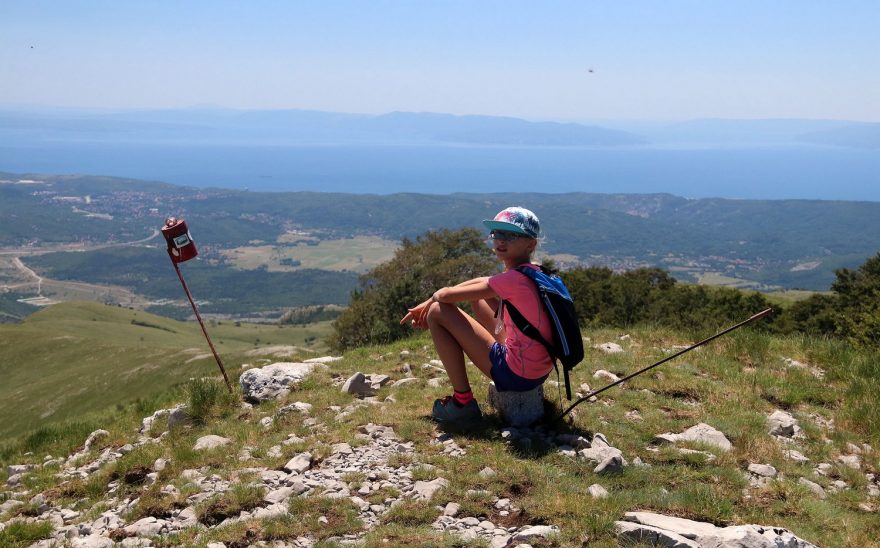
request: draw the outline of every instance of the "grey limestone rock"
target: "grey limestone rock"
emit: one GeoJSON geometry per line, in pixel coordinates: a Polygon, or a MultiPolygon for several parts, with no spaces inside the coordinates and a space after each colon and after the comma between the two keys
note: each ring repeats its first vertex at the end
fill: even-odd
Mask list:
{"type": "Polygon", "coordinates": [[[539,525],[537,526],[533,526],[525,527],[518,531],[511,537],[511,541],[516,542],[527,542],[540,539],[548,539],[559,534],[559,528],[555,526],[539,525]]]}
{"type": "Polygon", "coordinates": [[[777,470],[772,466],[768,464],[750,464],[748,467],[748,471],[753,474],[759,476],[770,478],[774,478],[777,474],[777,470]]]}
{"type": "Polygon", "coordinates": [[[732,448],[732,444],[723,433],[709,425],[704,423],[698,423],[698,424],[686,430],[680,434],[670,433],[659,434],[654,439],[654,443],[676,443],[679,441],[689,441],[703,443],[707,445],[713,446],[723,451],[728,451],[732,448]]]}
{"type": "Polygon", "coordinates": [[[278,362],[261,368],[249,369],[242,374],[239,380],[245,399],[257,403],[286,396],[290,391],[291,387],[301,382],[313,372],[314,364],[308,363],[278,362]]]}
{"type": "Polygon", "coordinates": [[[326,356],[320,357],[312,358],[304,360],[304,363],[308,363],[311,364],[315,363],[324,364],[330,363],[341,360],[343,357],[326,356]]]}
{"type": "MultiPolygon", "coordinates": [[[[672,533],[680,538],[671,537],[666,541],[653,541],[663,546],[709,546],[715,548],[781,548],[814,548],[814,545],[799,538],[786,529],[753,524],[725,527],[717,527],[712,524],[647,512],[626,512],[623,523],[629,522],[653,528],[645,531],[645,535],[655,535],[672,533]],[[683,544],[681,538],[695,544],[683,544]]],[[[632,535],[635,528],[622,526],[618,530],[620,535],[632,535]]],[[[624,537],[631,541],[652,543],[652,537],[636,538],[628,536],[624,537]]]]}
{"type": "Polygon", "coordinates": [[[413,497],[419,500],[429,500],[441,489],[448,486],[449,484],[448,480],[441,478],[437,478],[430,481],[416,481],[413,488],[413,497]]]}
{"type": "Polygon", "coordinates": [[[799,484],[804,486],[812,492],[821,499],[825,499],[827,496],[825,491],[823,487],[816,483],[805,478],[801,477],[798,481],[799,484]]]}
{"type": "Polygon", "coordinates": [[[499,392],[496,388],[494,382],[490,382],[487,399],[490,405],[497,410],[505,422],[516,427],[528,426],[540,420],[544,416],[543,384],[531,390],[522,392],[499,392]]]}
{"type": "Polygon", "coordinates": [[[216,435],[208,435],[199,438],[192,449],[197,451],[202,450],[212,449],[233,443],[231,439],[216,435]]]}
{"type": "Polygon", "coordinates": [[[357,372],[346,380],[342,388],[342,392],[360,396],[372,396],[376,394],[376,391],[363,373],[357,372]]]}
{"type": "Polygon", "coordinates": [[[617,473],[621,472],[626,465],[625,461],[621,455],[613,455],[605,458],[594,468],[593,472],[599,474],[604,474],[617,473]]]}
{"type": "Polygon", "coordinates": [[[286,472],[291,473],[295,472],[300,474],[310,469],[312,462],[312,457],[311,453],[305,452],[297,455],[288,461],[283,468],[286,472]]]}
{"type": "Polygon", "coordinates": [[[776,410],[767,417],[768,433],[771,435],[792,438],[800,429],[795,418],[790,413],[780,410],[776,410]]]}
{"type": "Polygon", "coordinates": [[[607,354],[621,353],[625,351],[619,344],[612,342],[607,342],[605,343],[597,344],[592,346],[593,349],[599,350],[607,354]]]}
{"type": "Polygon", "coordinates": [[[615,532],[619,540],[629,543],[642,543],[651,546],[658,546],[668,548],[700,548],[699,544],[692,540],[678,534],[674,532],[651,526],[627,521],[617,521],[614,525],[615,532]]]}

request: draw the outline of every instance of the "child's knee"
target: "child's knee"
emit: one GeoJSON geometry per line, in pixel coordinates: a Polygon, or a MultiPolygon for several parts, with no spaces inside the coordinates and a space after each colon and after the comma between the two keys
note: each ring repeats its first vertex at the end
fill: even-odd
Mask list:
{"type": "Polygon", "coordinates": [[[430,323],[436,323],[438,319],[442,316],[443,312],[443,304],[438,302],[433,302],[428,306],[428,311],[426,316],[426,320],[430,323]]]}

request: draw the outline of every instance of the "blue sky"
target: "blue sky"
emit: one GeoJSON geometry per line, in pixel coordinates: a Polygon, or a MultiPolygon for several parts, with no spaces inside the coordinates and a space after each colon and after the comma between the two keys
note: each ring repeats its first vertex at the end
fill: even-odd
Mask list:
{"type": "Polygon", "coordinates": [[[710,117],[733,118],[830,118],[880,122],[880,1],[620,1],[616,2],[432,1],[156,1],[150,2],[5,0],[0,7],[0,104],[122,108],[182,107],[206,104],[249,109],[292,108],[371,113],[399,110],[502,115],[551,120],[675,120],[710,117]]]}

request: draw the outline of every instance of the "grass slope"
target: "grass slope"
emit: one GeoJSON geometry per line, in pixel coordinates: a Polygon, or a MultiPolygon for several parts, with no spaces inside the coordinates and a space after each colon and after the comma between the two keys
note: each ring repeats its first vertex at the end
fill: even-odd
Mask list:
{"type": "MultiPolygon", "coordinates": [[[[401,438],[415,443],[418,461],[432,466],[418,469],[418,479],[446,478],[451,482],[429,503],[408,503],[389,512],[378,527],[366,534],[367,545],[463,545],[429,528],[443,504],[459,502],[463,514],[504,523],[489,497],[466,493],[479,488],[509,499],[524,511],[518,523],[549,523],[562,527],[556,546],[617,546],[612,524],[627,511],[648,510],[724,525],[754,523],[784,527],[821,546],[878,546],[880,522],[869,508],[878,502],[868,496],[866,473],[880,473],[880,451],[871,450],[862,455],[862,470],[854,470],[837,461],[849,443],[880,445],[880,414],[877,403],[880,375],[876,354],[860,353],[837,341],[774,337],[744,329],[608,392],[600,401],[579,406],[573,421],[554,430],[579,434],[604,433],[631,463],[637,456],[650,467],[629,466],[618,475],[595,475],[593,465],[563,456],[552,446],[503,440],[499,419],[487,407],[484,429],[453,434],[455,442],[468,452],[460,458],[444,454],[435,425],[428,418],[432,399],[449,393],[448,386],[428,387],[429,371],[419,366],[436,356],[425,334],[387,346],[358,349],[308,379],[282,401],[265,403],[247,410],[221,396],[225,391],[191,383],[190,394],[169,392],[147,405],[128,406],[87,425],[76,423],[8,445],[0,455],[3,464],[41,461],[43,454],[62,455],[81,444],[90,427],[103,427],[111,432],[92,454],[133,441],[141,417],[176,400],[198,402],[198,424],[173,430],[161,443],[144,446],[86,480],[61,484],[50,467],[25,479],[32,492],[46,489],[54,503],[81,507],[85,521],[100,513],[108,482],[133,468],[150,465],[157,457],[171,460],[153,488],[127,484],[115,496],[142,497],[127,519],[161,514],[187,502],[158,494],[158,486],[173,484],[186,496],[185,469],[200,468],[234,482],[235,488],[217,503],[237,511],[255,504],[255,494],[248,492],[249,468],[262,466],[277,470],[296,453],[308,449],[320,464],[336,442],[358,445],[357,426],[372,422],[392,426],[401,438]],[[338,411],[358,401],[339,390],[340,382],[356,371],[401,377],[404,361],[411,364],[421,382],[379,391],[379,404],[357,407],[346,417],[337,417],[338,411]],[[715,459],[650,444],[655,434],[680,431],[703,421],[723,431],[734,445],[730,453],[692,444],[686,447],[712,452],[715,459]],[[797,417],[805,436],[787,445],[767,435],[766,415],[781,407],[797,417]],[[746,470],[750,463],[772,464],[781,475],[764,488],[749,488],[746,470]],[[235,449],[201,453],[190,450],[195,440],[209,433],[233,438],[235,449]],[[307,427],[300,416],[274,414],[281,405],[297,401],[312,403],[317,426],[307,427]],[[843,480],[848,487],[821,500],[797,483],[803,477],[829,488],[833,480],[843,480]],[[788,367],[783,358],[793,358],[825,372],[820,380],[808,369],[788,367]],[[801,451],[811,462],[799,465],[783,456],[789,447],[801,451]],[[598,482],[611,494],[602,500],[590,497],[586,488],[598,482]],[[292,432],[305,441],[290,447],[280,445],[292,432]],[[240,462],[236,452],[247,445],[254,458],[240,462]],[[814,474],[815,465],[831,463],[827,477],[814,474]],[[265,416],[277,417],[269,430],[258,423],[265,416]],[[478,473],[487,465],[498,473],[488,478],[478,473]],[[270,456],[273,444],[284,448],[282,456],[270,456]]],[[[292,497],[287,517],[248,520],[202,533],[194,528],[156,541],[162,546],[197,545],[219,540],[231,545],[293,538],[305,532],[319,539],[360,529],[341,502],[330,504],[322,497],[292,497]],[[331,526],[323,527],[315,519],[329,516],[331,526]]],[[[574,371],[574,384],[603,385],[591,376],[600,368],[624,375],[667,354],[670,347],[692,341],[691,335],[642,327],[629,332],[631,339],[619,340],[623,332],[608,329],[590,332],[591,344],[609,341],[622,343],[624,353],[609,355],[590,349],[585,362],[574,371]]],[[[82,311],[107,314],[94,320],[107,329],[120,312],[79,306],[55,311],[54,325],[65,325],[60,313],[69,310],[74,332],[93,331],[82,311]]],[[[138,394],[145,383],[130,386],[111,376],[104,389],[138,394]]],[[[471,375],[476,395],[484,399],[486,379],[471,375]]],[[[154,341],[184,336],[153,328],[154,341]]],[[[21,402],[42,397],[23,385],[21,402]]],[[[353,493],[364,477],[354,474],[349,478],[353,493]]],[[[149,318],[160,326],[180,329],[180,324],[149,318]]],[[[250,342],[226,338],[225,348],[250,342]]],[[[134,368],[143,356],[124,358],[134,368]]],[[[230,369],[236,370],[240,362],[228,359],[230,369]]]]}
{"type": "MultiPolygon", "coordinates": [[[[75,417],[167,392],[169,388],[193,377],[219,375],[218,368],[198,325],[194,322],[181,322],[138,311],[86,302],[70,302],[49,307],[16,324],[0,325],[0,418],[0,438],[8,439],[44,424],[75,417]]],[[[304,348],[301,354],[308,355],[306,339],[315,351],[322,350],[320,342],[329,331],[328,322],[307,327],[222,323],[209,324],[209,332],[230,376],[235,377],[242,361],[250,359],[245,353],[259,346],[274,345],[295,345],[304,348]]]]}

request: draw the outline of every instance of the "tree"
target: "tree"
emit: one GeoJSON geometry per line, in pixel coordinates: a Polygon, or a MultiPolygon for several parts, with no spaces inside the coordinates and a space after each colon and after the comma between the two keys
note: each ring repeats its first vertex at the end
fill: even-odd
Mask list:
{"type": "Polygon", "coordinates": [[[836,271],[837,280],[832,284],[832,289],[837,295],[836,311],[834,315],[836,332],[862,346],[873,347],[880,347],[880,253],[868,260],[856,270],[842,269],[836,271]]]}
{"type": "Polygon", "coordinates": [[[360,278],[358,289],[352,293],[350,305],[334,323],[334,332],[328,341],[335,350],[343,350],[371,344],[383,344],[411,335],[411,327],[399,325],[399,321],[406,313],[407,308],[425,300],[438,288],[454,285],[468,279],[492,274],[496,264],[480,232],[468,228],[457,230],[443,230],[425,233],[412,241],[406,238],[391,260],[375,268],[360,278]]]}

